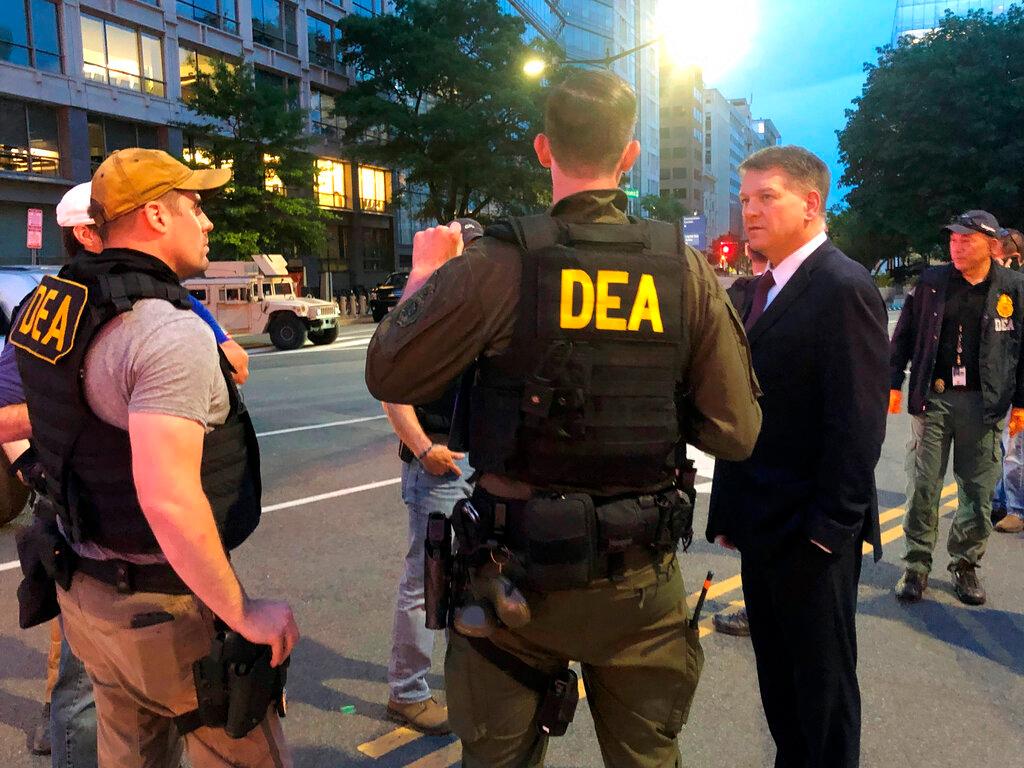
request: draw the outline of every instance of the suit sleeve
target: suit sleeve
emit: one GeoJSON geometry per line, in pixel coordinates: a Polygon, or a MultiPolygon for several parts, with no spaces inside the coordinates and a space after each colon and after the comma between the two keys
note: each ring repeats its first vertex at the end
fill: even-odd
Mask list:
{"type": "Polygon", "coordinates": [[[688,275],[684,283],[684,304],[690,336],[690,357],[683,381],[684,392],[678,403],[681,431],[689,443],[714,457],[734,461],[746,459],[752,453],[760,430],[762,414],[756,398],[761,394],[754,374],[747,340],[735,309],[705,260],[688,249],[688,275]]]}
{"type": "Polygon", "coordinates": [[[912,290],[906,297],[899,319],[890,344],[890,356],[889,360],[890,376],[890,389],[900,390],[905,380],[907,366],[912,359],[915,333],[914,322],[914,294],[912,290]]]}
{"type": "Polygon", "coordinates": [[[804,522],[806,535],[833,550],[861,535],[866,515],[873,514],[876,493],[874,475],[885,434],[889,384],[887,361],[889,353],[886,309],[878,291],[866,273],[841,277],[832,296],[828,297],[818,329],[817,349],[821,355],[819,388],[822,394],[820,447],[814,498],[804,522]]]}

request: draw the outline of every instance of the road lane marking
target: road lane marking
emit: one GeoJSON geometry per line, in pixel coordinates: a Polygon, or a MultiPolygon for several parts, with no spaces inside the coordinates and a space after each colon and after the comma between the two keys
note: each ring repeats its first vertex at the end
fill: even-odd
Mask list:
{"type": "Polygon", "coordinates": [[[424,757],[406,765],[405,768],[448,768],[462,760],[462,746],[461,741],[456,741],[443,748],[429,754],[424,757]]]}
{"type": "Polygon", "coordinates": [[[20,561],[16,560],[1,564],[0,565],[0,572],[16,569],[20,566],[20,561]]]}
{"type": "Polygon", "coordinates": [[[354,418],[338,421],[327,422],[318,424],[273,430],[257,433],[257,437],[266,437],[312,430],[344,426],[378,420],[387,418],[385,414],[354,418]]]}
{"type": "Polygon", "coordinates": [[[281,510],[341,497],[401,483],[401,476],[389,479],[315,495],[286,502],[265,506],[261,509],[264,513],[281,510]]]}
{"type": "Polygon", "coordinates": [[[357,749],[361,753],[371,758],[376,759],[421,737],[422,734],[408,727],[399,727],[372,741],[359,745],[357,749]]]}

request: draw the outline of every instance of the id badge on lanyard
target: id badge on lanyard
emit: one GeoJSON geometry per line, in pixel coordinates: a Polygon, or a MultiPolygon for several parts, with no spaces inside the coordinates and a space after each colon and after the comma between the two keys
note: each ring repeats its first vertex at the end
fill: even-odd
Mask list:
{"type": "Polygon", "coordinates": [[[954,388],[967,386],[967,368],[962,364],[963,342],[963,327],[960,323],[958,326],[958,334],[956,350],[956,364],[952,369],[952,376],[951,381],[954,388]]]}

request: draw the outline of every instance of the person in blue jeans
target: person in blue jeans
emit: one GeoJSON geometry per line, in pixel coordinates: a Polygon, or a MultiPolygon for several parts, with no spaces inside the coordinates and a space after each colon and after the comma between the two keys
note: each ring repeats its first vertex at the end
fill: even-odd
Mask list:
{"type": "MultiPolygon", "coordinates": [[[[56,681],[43,708],[44,721],[31,738],[30,749],[35,754],[50,754],[53,768],[93,767],[97,765],[96,732],[96,715],[91,683],[81,661],[72,652],[62,632],[56,681]],[[48,714],[49,728],[44,720],[48,714]]],[[[95,253],[102,251],[102,244],[88,211],[91,195],[91,183],[87,182],[68,190],[57,207],[57,223],[63,230],[65,250],[69,259],[78,256],[84,251],[95,253]]],[[[232,377],[239,386],[248,379],[248,353],[221,328],[207,308],[191,296],[192,310],[209,325],[234,372],[232,377]]],[[[0,354],[0,410],[24,405],[25,398],[12,345],[5,345],[0,354]]],[[[30,430],[25,412],[23,425],[18,426],[15,419],[0,419],[0,423],[14,431],[0,435],[0,442],[8,445],[16,439],[28,437],[30,430]]],[[[167,768],[175,768],[180,761],[180,749],[176,758],[173,754],[167,768]]]]}
{"type": "MultiPolygon", "coordinates": [[[[1004,428],[1002,437],[1003,457],[1002,475],[994,492],[992,520],[996,531],[1002,533],[1019,533],[1024,531],[1024,433],[1011,437],[1008,432],[1008,428],[1004,428]]],[[[1002,266],[1019,271],[1022,257],[1021,250],[1024,245],[1024,236],[1018,230],[1010,229],[1007,236],[1000,241],[1003,254],[1002,266]]]]}

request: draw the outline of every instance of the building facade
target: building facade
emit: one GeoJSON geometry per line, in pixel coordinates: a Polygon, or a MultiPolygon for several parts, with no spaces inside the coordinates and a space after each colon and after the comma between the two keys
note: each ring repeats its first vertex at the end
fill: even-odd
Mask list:
{"type": "MultiPolygon", "coordinates": [[[[656,0],[501,0],[501,5],[509,12],[521,16],[527,24],[527,39],[542,36],[561,45],[569,60],[595,60],[613,56],[655,40],[658,36],[655,22],[656,0]]],[[[651,45],[612,63],[611,68],[633,86],[638,96],[638,120],[636,135],[642,146],[641,156],[623,183],[634,200],[648,194],[658,194],[660,187],[659,79],[660,75],[657,46],[651,45]]]]}
{"type": "Polygon", "coordinates": [[[1012,3],[1000,0],[897,0],[892,37],[894,45],[901,36],[909,35],[919,37],[936,28],[948,9],[956,14],[964,14],[971,10],[983,10],[998,14],[1004,12],[1012,3]]]}
{"type": "Polygon", "coordinates": [[[258,80],[284,88],[308,112],[317,172],[313,189],[294,193],[313,195],[331,215],[324,252],[298,255],[307,271],[307,285],[317,286],[321,273],[332,273],[335,288],[373,285],[396,266],[395,231],[391,199],[397,180],[392,170],[354,164],[345,158],[340,141],[341,123],[332,116],[335,95],[346,89],[354,76],[338,62],[338,21],[347,13],[374,14],[387,11],[386,0],[47,0],[6,0],[13,41],[0,44],[0,238],[0,263],[27,263],[31,254],[24,247],[26,210],[41,207],[45,218],[41,261],[56,263],[62,258],[54,207],[68,187],[89,179],[96,166],[110,151],[130,146],[159,148],[179,156],[196,150],[177,125],[191,116],[180,100],[197,78],[210,70],[212,57],[253,63],[258,80]]]}
{"type": "Polygon", "coordinates": [[[660,165],[660,194],[664,197],[673,197],[680,200],[689,216],[699,216],[705,213],[704,195],[705,185],[715,180],[706,178],[705,151],[704,84],[701,70],[697,66],[679,67],[666,61],[661,68],[660,141],[661,148],[660,165]]]}
{"type": "Polygon", "coordinates": [[[704,101],[704,153],[705,169],[704,212],[707,219],[707,234],[709,240],[728,233],[745,240],[739,195],[741,182],[739,166],[750,154],[763,148],[781,144],[781,135],[771,119],[753,117],[749,101],[745,99],[728,99],[716,89],[706,89],[704,101]]]}

